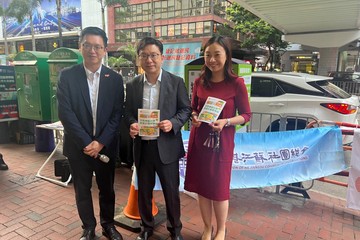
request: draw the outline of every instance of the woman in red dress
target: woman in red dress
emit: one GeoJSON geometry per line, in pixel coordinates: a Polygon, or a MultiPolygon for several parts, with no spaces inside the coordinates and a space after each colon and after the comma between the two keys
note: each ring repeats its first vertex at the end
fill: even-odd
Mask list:
{"type": "Polygon", "coordinates": [[[214,240],[221,240],[225,239],[226,221],[228,212],[230,193],[230,181],[234,147],[235,124],[244,124],[250,120],[251,114],[247,91],[243,79],[233,73],[232,66],[230,45],[224,37],[218,36],[212,38],[205,44],[204,51],[205,64],[202,69],[201,76],[194,82],[192,97],[192,127],[189,140],[185,181],[185,190],[197,193],[199,206],[204,224],[204,229],[201,240],[209,240],[212,236],[212,212],[214,211],[217,226],[214,240]],[[198,121],[198,115],[209,96],[221,99],[227,101],[218,119],[210,124],[198,121]],[[217,149],[213,144],[204,144],[207,140],[211,132],[217,132],[220,136],[220,143],[217,149]]]}

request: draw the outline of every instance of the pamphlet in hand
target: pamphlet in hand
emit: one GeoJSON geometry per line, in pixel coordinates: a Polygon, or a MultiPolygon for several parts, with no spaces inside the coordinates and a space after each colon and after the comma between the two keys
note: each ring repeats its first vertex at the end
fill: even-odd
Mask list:
{"type": "Polygon", "coordinates": [[[210,123],[211,123],[217,120],[220,114],[226,103],[224,100],[213,97],[208,97],[199,115],[198,120],[203,122],[210,123]]]}
{"type": "Polygon", "coordinates": [[[160,121],[160,110],[156,109],[138,109],[138,116],[139,132],[139,136],[154,137],[158,137],[159,135],[159,131],[158,124],[160,121]]]}

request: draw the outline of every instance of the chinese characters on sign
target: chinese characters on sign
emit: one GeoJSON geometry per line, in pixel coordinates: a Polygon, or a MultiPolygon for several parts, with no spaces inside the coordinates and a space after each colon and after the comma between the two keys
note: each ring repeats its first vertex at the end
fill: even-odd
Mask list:
{"type": "Polygon", "coordinates": [[[225,105],[226,101],[224,101],[224,100],[212,97],[208,97],[205,104],[200,112],[198,120],[203,122],[210,123],[211,123],[217,120],[222,110],[225,105]]]}
{"type": "Polygon", "coordinates": [[[159,131],[158,124],[160,120],[160,110],[156,109],[138,109],[138,116],[139,132],[139,136],[154,137],[158,137],[159,135],[159,131]]]}

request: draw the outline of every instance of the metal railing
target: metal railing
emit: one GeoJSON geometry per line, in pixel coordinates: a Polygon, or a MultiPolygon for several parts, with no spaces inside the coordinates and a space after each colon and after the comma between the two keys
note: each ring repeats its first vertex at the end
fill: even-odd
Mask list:
{"type": "Polygon", "coordinates": [[[352,95],[360,96],[360,83],[352,81],[332,81],[330,82],[352,95]]]}

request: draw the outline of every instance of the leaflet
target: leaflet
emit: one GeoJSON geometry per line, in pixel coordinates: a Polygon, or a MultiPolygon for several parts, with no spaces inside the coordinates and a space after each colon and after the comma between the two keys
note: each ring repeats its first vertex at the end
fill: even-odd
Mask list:
{"type": "Polygon", "coordinates": [[[139,136],[154,137],[158,137],[159,135],[159,131],[158,124],[160,121],[160,110],[156,109],[138,109],[138,116],[139,132],[139,136]]]}
{"type": "Polygon", "coordinates": [[[203,122],[210,123],[211,123],[217,120],[220,114],[226,103],[227,102],[223,100],[218,98],[212,97],[209,96],[206,101],[199,115],[198,120],[203,122]]]}

